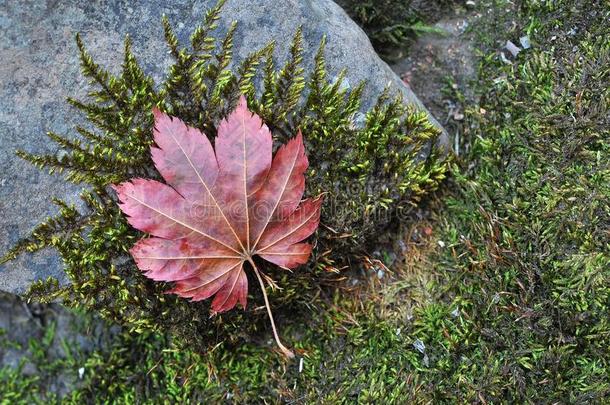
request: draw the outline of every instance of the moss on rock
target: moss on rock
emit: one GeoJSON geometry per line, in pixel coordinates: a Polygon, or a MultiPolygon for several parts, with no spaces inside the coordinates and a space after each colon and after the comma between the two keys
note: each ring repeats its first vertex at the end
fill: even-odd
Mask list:
{"type": "MultiPolygon", "coordinates": [[[[25,252],[52,246],[61,253],[71,285],[60,287],[54,278],[33,285],[27,295],[30,299],[45,301],[60,299],[67,305],[96,311],[134,331],[171,331],[180,341],[204,350],[220,341],[234,343],[253,336],[267,316],[253,305],[246,311],[232,311],[210,319],[208,302],[191,303],[163,293],[169,286],[145,279],[126,252],[142,235],[130,227],[118,209],[115,197],[109,186],[135,177],[158,178],[149,153],[152,142],[152,107],[156,106],[200,129],[212,140],[216,134],[216,125],[233,108],[240,94],[245,94],[251,109],[260,115],[272,131],[276,145],[282,144],[300,128],[304,132],[310,163],[307,194],[328,193],[322,216],[322,226],[315,239],[316,248],[312,265],[290,274],[270,267],[264,269],[283,289],[270,295],[273,307],[287,314],[306,309],[322,284],[334,278],[353,255],[361,253],[373,235],[386,229],[400,210],[409,208],[443,179],[446,162],[432,146],[440,131],[430,123],[426,114],[410,108],[386,92],[366,115],[360,114],[362,83],[351,91],[342,87],[342,75],[331,82],[325,75],[323,42],[316,57],[314,70],[306,75],[302,66],[302,34],[297,30],[291,46],[291,57],[284,66],[276,67],[272,55],[274,43],[254,52],[231,70],[235,24],[219,42],[213,36],[223,1],[205,14],[203,24],[194,30],[188,48],[180,44],[168,20],[163,20],[165,37],[174,61],[165,80],[158,86],[142,69],[132,52],[129,38],[125,39],[124,60],[120,75],[113,75],[93,61],[81,39],[77,36],[83,74],[95,85],[88,100],[68,100],[86,116],[92,128],[77,127],[78,137],[49,133],[50,139],[66,151],[63,155],[36,155],[21,151],[21,157],[51,172],[64,173],[69,181],[86,186],[81,195],[87,209],[81,211],[57,199],[60,214],[44,222],[5,256],[5,261],[25,252]]],[[[261,292],[251,288],[253,302],[261,302],[261,292]]]]}

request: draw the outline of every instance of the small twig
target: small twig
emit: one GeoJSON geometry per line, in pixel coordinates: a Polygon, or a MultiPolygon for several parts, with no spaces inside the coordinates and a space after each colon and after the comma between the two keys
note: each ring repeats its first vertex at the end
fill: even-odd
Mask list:
{"type": "Polygon", "coordinates": [[[282,290],[272,278],[267,275],[263,273],[262,272],[262,276],[272,289],[272,290],[276,290],[276,289],[281,291],[282,290]]]}

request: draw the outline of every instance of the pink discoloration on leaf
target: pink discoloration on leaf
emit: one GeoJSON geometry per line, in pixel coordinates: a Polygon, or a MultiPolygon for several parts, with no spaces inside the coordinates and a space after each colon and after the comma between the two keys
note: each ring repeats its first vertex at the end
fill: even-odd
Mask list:
{"type": "Polygon", "coordinates": [[[134,179],[114,187],[119,197],[119,205],[132,226],[152,236],[138,241],[130,251],[140,269],[152,280],[175,282],[174,288],[168,292],[194,300],[204,300],[213,296],[212,309],[218,312],[228,311],[238,303],[245,308],[247,303],[248,282],[244,268],[245,261],[253,264],[253,257],[257,256],[284,268],[293,268],[308,261],[312,247],[307,243],[300,243],[317,229],[322,201],[320,197],[301,202],[305,187],[305,172],[308,166],[301,133],[280,148],[272,160],[272,137],[268,128],[257,115],[250,113],[242,96],[236,109],[220,123],[214,149],[203,133],[157,110],[153,110],[155,121],[154,137],[156,145],[150,149],[156,167],[167,184],[152,180],[134,179]]]}

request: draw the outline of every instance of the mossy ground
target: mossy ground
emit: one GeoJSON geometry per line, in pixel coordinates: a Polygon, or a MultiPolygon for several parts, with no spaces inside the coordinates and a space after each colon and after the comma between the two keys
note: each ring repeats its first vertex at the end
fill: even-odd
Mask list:
{"type": "Polygon", "coordinates": [[[456,4],[463,3],[463,0],[405,0],[401,1],[391,0],[338,0],[337,2],[361,27],[367,34],[376,50],[384,59],[391,61],[403,57],[417,36],[426,33],[433,32],[443,35],[442,31],[432,25],[444,15],[448,14],[456,4]]]}
{"type": "MultiPolygon", "coordinates": [[[[287,362],[270,349],[272,342],[259,342],[228,348],[221,345],[205,354],[177,348],[163,336],[120,334],[108,349],[84,356],[69,356],[43,368],[48,375],[60,368],[77,373],[82,366],[85,371],[81,381],[65,401],[79,403],[88,400],[115,402],[355,403],[607,403],[610,399],[610,144],[608,109],[610,102],[610,37],[607,30],[610,6],[603,2],[513,2],[498,0],[479,3],[480,12],[487,13],[473,28],[474,41],[481,52],[476,90],[481,100],[475,105],[466,105],[460,158],[444,191],[427,203],[428,217],[412,224],[404,233],[404,261],[380,280],[372,273],[368,283],[355,291],[338,290],[333,297],[319,297],[313,317],[283,333],[298,354],[297,361],[287,362]],[[498,52],[508,38],[514,42],[527,34],[533,47],[520,53],[511,64],[502,61],[498,52]]],[[[39,385],[39,376],[23,377],[19,370],[0,370],[0,396],[5,403],[49,402],[39,385]]],[[[33,360],[44,365],[44,341],[33,360]]]]}

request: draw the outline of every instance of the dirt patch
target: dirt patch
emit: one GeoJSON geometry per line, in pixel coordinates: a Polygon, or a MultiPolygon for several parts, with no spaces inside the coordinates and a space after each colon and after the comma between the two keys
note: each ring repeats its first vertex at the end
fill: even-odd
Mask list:
{"type": "Polygon", "coordinates": [[[419,35],[433,30],[432,24],[450,15],[454,15],[455,7],[465,2],[461,0],[405,0],[401,1],[391,0],[337,0],[336,2],[356,21],[367,34],[376,50],[382,58],[389,62],[399,60],[409,53],[410,47],[415,41],[419,35]]]}
{"type": "Polygon", "coordinates": [[[464,118],[463,105],[476,103],[475,96],[472,85],[476,78],[476,57],[473,51],[472,40],[468,33],[468,28],[475,17],[469,12],[465,12],[460,15],[442,19],[434,25],[434,31],[420,36],[411,46],[408,57],[401,59],[390,66],[417,95],[424,104],[445,128],[454,142],[459,136],[460,126],[464,118]]]}

